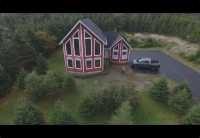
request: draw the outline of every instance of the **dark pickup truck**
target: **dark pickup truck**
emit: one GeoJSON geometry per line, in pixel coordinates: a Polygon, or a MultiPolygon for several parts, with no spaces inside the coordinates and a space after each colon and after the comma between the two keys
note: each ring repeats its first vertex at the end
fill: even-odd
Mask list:
{"type": "Polygon", "coordinates": [[[137,69],[147,70],[151,71],[158,72],[160,67],[160,64],[158,60],[154,60],[150,58],[140,58],[133,60],[132,68],[137,69]]]}

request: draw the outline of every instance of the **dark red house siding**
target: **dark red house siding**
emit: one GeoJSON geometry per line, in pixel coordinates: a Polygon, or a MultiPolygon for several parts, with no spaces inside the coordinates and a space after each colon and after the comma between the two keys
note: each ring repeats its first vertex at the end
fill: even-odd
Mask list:
{"type": "Polygon", "coordinates": [[[128,62],[128,58],[130,49],[129,48],[126,43],[125,43],[123,39],[122,39],[119,41],[111,48],[110,53],[110,61],[113,63],[120,64],[124,64],[128,62]],[[122,48],[124,44],[127,48],[127,59],[122,59],[122,48]],[[116,46],[118,46],[118,59],[113,59],[113,55],[114,57],[113,52],[113,51],[116,46]]]}
{"type": "Polygon", "coordinates": [[[65,71],[72,72],[100,72],[104,70],[104,46],[102,41],[97,38],[94,34],[81,24],[79,23],[72,31],[64,41],[63,48],[64,55],[65,67],[65,71]],[[79,28],[79,32],[80,50],[80,57],[75,55],[74,56],[74,52],[72,52],[72,56],[67,54],[65,47],[66,42],[68,42],[68,40],[72,40],[70,42],[71,47],[73,43],[73,35],[79,28]],[[84,42],[85,38],[84,37],[84,30],[86,30],[92,37],[92,55],[88,57],[85,56],[85,46],[84,42]],[[101,45],[101,50],[100,48],[101,54],[97,56],[95,54],[94,40],[96,39],[101,45]],[[85,60],[89,58],[93,59],[92,60],[92,67],[91,69],[87,69],[85,64],[85,60]],[[75,60],[76,58],[80,58],[81,62],[81,68],[79,69],[75,68],[75,60]],[[94,66],[95,58],[100,58],[101,66],[100,68],[95,68],[94,66]],[[67,58],[69,58],[69,57],[73,59],[73,68],[70,68],[66,66],[67,64],[67,58]]]}

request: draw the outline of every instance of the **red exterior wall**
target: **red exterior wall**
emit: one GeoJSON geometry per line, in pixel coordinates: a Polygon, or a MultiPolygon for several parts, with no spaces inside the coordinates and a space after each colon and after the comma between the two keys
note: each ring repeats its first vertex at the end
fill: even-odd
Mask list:
{"type": "Polygon", "coordinates": [[[66,72],[100,72],[104,70],[104,47],[103,42],[96,37],[94,37],[96,36],[81,24],[78,24],[75,28],[64,41],[63,48],[64,57],[65,69],[66,72]],[[65,47],[66,42],[71,41],[70,44],[72,46],[71,48],[73,49],[73,35],[79,28],[79,32],[80,50],[80,57],[75,55],[73,51],[72,54],[72,56],[67,54],[65,47]],[[85,51],[84,34],[84,30],[86,30],[92,37],[92,55],[88,57],[85,56],[85,51]],[[100,42],[101,46],[101,54],[98,56],[95,55],[95,49],[94,45],[95,39],[99,42],[100,42]],[[85,64],[85,60],[89,58],[92,58],[92,69],[87,69],[85,64]],[[75,58],[79,57],[81,61],[81,68],[79,69],[75,68],[75,58]],[[95,58],[100,58],[101,66],[100,68],[95,68],[94,66],[95,58]],[[73,68],[71,68],[67,67],[67,58],[69,57],[73,59],[73,68]]]}
{"type": "Polygon", "coordinates": [[[122,38],[120,41],[119,41],[111,48],[110,53],[110,62],[117,64],[124,64],[128,63],[129,52],[130,50],[128,46],[126,44],[122,38]],[[122,59],[122,46],[125,45],[126,46],[128,50],[127,55],[127,59],[122,59]],[[118,46],[118,59],[113,59],[113,51],[116,46],[118,46]]]}

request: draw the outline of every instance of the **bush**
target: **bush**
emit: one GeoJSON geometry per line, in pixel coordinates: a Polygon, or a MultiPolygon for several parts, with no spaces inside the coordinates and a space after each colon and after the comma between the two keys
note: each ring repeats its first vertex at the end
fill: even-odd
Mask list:
{"type": "Polygon", "coordinates": [[[42,86],[43,87],[45,91],[45,95],[50,95],[54,94],[58,93],[57,94],[62,92],[62,86],[63,78],[62,74],[57,73],[49,71],[50,72],[46,72],[48,73],[43,77],[42,86]]]}
{"type": "Polygon", "coordinates": [[[76,85],[75,80],[72,78],[73,77],[67,74],[64,74],[63,83],[62,81],[62,86],[63,90],[68,90],[66,91],[72,92],[70,91],[75,92],[76,90],[76,85]]]}
{"type": "Polygon", "coordinates": [[[44,123],[44,119],[43,115],[37,107],[31,103],[26,100],[22,100],[24,101],[19,101],[21,102],[17,105],[16,109],[15,114],[14,124],[19,125],[39,125],[44,123]]]}
{"type": "Polygon", "coordinates": [[[139,41],[135,39],[131,39],[130,43],[132,43],[130,44],[138,48],[159,48],[164,46],[158,41],[154,39],[150,38],[147,39],[145,39],[141,41],[139,41]]]}
{"type": "Polygon", "coordinates": [[[36,59],[36,68],[35,68],[38,74],[45,74],[48,68],[48,66],[47,59],[45,58],[40,54],[36,59]]]}
{"type": "Polygon", "coordinates": [[[196,105],[192,107],[187,115],[185,116],[184,121],[186,124],[190,124],[199,125],[200,123],[200,105],[196,105]]]}
{"type": "Polygon", "coordinates": [[[185,57],[187,59],[192,62],[197,63],[197,64],[200,63],[200,48],[196,53],[185,57]]]}
{"type": "Polygon", "coordinates": [[[8,91],[9,88],[12,84],[10,75],[5,71],[3,65],[2,67],[0,63],[0,97],[5,95],[8,91]]]}
{"type": "Polygon", "coordinates": [[[30,99],[31,100],[35,102],[39,100],[41,96],[42,97],[44,94],[45,96],[45,89],[47,88],[43,87],[42,83],[43,79],[43,76],[39,76],[36,72],[31,72],[33,73],[28,74],[25,79],[25,86],[26,92],[27,92],[30,99]]]}
{"type": "Polygon", "coordinates": [[[32,101],[36,102],[37,101],[46,96],[55,95],[53,96],[58,95],[64,92],[65,92],[66,89],[70,91],[74,90],[76,87],[75,83],[72,77],[67,77],[64,75],[59,73],[55,73],[55,72],[50,71],[45,75],[40,76],[35,72],[33,72],[27,75],[27,76],[25,79],[25,86],[26,90],[28,93],[32,101]]]}
{"type": "Polygon", "coordinates": [[[158,82],[154,83],[154,84],[150,90],[150,93],[152,97],[156,100],[160,102],[167,103],[169,95],[169,91],[168,84],[166,80],[167,79],[161,78],[158,82]]]}
{"type": "Polygon", "coordinates": [[[19,89],[25,89],[25,78],[27,74],[27,73],[23,68],[19,73],[17,77],[17,79],[16,84],[19,89]]]}
{"type": "Polygon", "coordinates": [[[177,92],[175,95],[171,95],[169,98],[168,104],[171,109],[175,112],[179,114],[185,114],[189,109],[192,105],[193,101],[190,94],[188,93],[186,89],[182,89],[178,91],[177,92]]]}
{"type": "Polygon", "coordinates": [[[131,93],[128,99],[131,109],[132,112],[136,111],[139,105],[139,98],[137,94],[137,92],[134,92],[132,95],[131,93]]]}
{"type": "Polygon", "coordinates": [[[63,102],[59,101],[57,101],[52,108],[52,109],[49,110],[48,114],[49,122],[50,124],[59,125],[65,125],[76,124],[76,122],[74,118],[66,111],[66,107],[65,107],[63,102]]]}
{"type": "Polygon", "coordinates": [[[117,109],[116,114],[113,115],[110,121],[110,124],[121,125],[132,125],[133,123],[131,119],[131,109],[132,111],[129,101],[127,101],[123,103],[122,104],[118,110],[117,109]]]}
{"type": "Polygon", "coordinates": [[[84,99],[81,104],[80,109],[80,114],[85,117],[91,117],[97,115],[109,115],[113,113],[119,107],[123,101],[127,100],[129,93],[126,89],[122,87],[123,88],[110,87],[112,88],[105,89],[104,91],[93,93],[84,99]]]}
{"type": "Polygon", "coordinates": [[[176,86],[173,90],[173,93],[171,94],[176,94],[180,91],[184,89],[187,90],[185,91],[189,93],[188,94],[189,98],[192,98],[192,93],[190,89],[186,83],[187,82],[182,82],[177,85],[176,86]]]}

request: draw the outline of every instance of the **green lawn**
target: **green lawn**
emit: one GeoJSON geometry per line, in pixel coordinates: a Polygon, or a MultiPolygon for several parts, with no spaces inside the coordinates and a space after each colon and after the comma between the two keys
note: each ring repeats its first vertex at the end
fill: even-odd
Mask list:
{"type": "MultiPolygon", "coordinates": [[[[152,75],[148,74],[136,73],[126,66],[128,74],[122,74],[120,71],[121,66],[112,66],[106,74],[99,75],[93,76],[86,78],[75,78],[76,84],[77,82],[78,91],[74,93],[68,92],[56,97],[47,97],[40,102],[38,104],[40,108],[43,112],[47,118],[47,112],[49,108],[51,108],[55,101],[59,99],[63,100],[68,111],[82,124],[107,124],[110,118],[109,116],[96,116],[87,120],[84,119],[79,116],[79,107],[80,103],[84,96],[91,92],[97,91],[101,92],[102,89],[111,85],[128,85],[142,91],[139,94],[140,106],[137,112],[133,115],[133,119],[132,121],[136,124],[177,124],[179,117],[175,114],[171,112],[168,108],[152,100],[148,93],[142,90],[140,89],[146,89],[151,86],[153,81],[160,77],[157,75],[152,75]]],[[[0,100],[0,124],[12,124],[14,108],[17,102],[17,99],[23,96],[23,92],[18,91],[13,88],[11,92],[4,98],[0,100]]],[[[62,51],[60,48],[49,60],[49,70],[51,70],[59,72],[63,72],[64,68],[64,64],[62,51]]]]}

